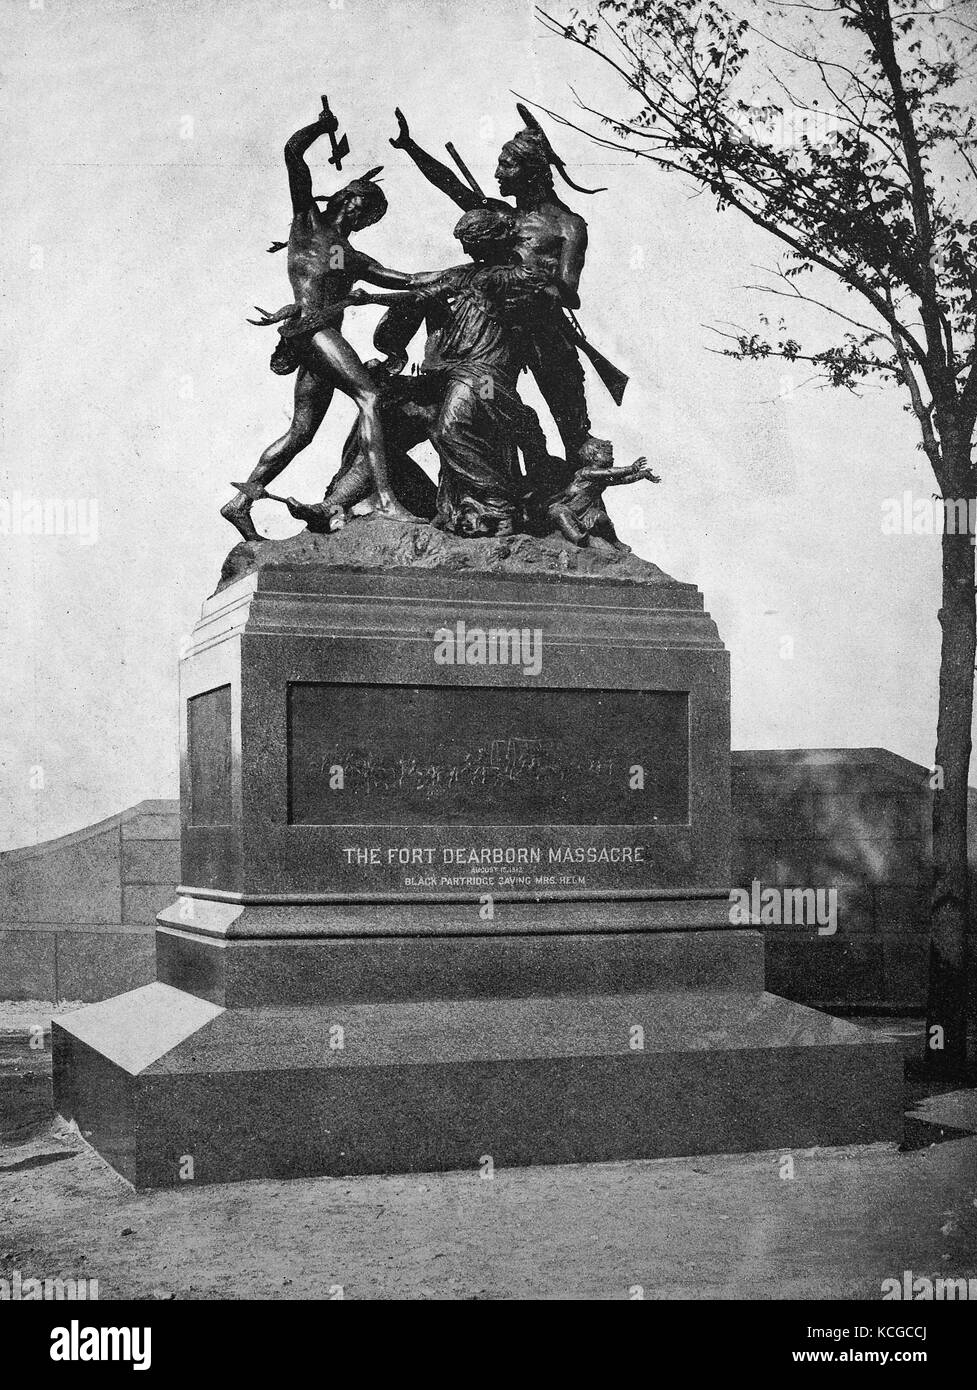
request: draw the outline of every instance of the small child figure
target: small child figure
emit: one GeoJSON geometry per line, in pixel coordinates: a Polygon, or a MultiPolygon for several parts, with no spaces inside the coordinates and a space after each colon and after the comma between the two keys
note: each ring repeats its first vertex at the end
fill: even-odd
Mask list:
{"type": "Polygon", "coordinates": [[[643,456],[628,465],[613,466],[613,446],[607,440],[591,439],[581,449],[583,465],[576,469],[570,482],[562,493],[552,499],[547,507],[547,516],[567,539],[579,545],[630,553],[630,548],[619,540],[603,503],[602,494],[606,487],[632,483],[643,479],[656,483],[660,481],[643,456]]]}

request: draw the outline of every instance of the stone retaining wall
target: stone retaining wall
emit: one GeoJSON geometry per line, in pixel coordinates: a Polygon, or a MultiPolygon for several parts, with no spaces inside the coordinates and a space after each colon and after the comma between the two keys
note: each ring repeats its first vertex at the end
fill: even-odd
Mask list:
{"type": "Polygon", "coordinates": [[[820,935],[817,927],[765,926],[767,989],[786,997],[832,1009],[913,1012],[925,1003],[931,840],[931,794],[928,770],[882,749],[742,751],[732,755],[732,799],[734,823],[733,880],[741,886],[821,888],[837,890],[837,932],[820,935]]]}
{"type": "Polygon", "coordinates": [[[0,998],[95,1001],[144,984],[154,977],[155,914],[172,901],[179,876],[179,809],[176,800],[146,801],[117,815],[73,833],[41,844],[0,854],[0,998]]]}

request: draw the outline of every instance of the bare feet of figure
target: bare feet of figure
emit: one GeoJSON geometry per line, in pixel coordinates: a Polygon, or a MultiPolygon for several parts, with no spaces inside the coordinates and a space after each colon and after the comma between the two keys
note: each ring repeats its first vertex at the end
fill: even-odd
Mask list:
{"type": "Polygon", "coordinates": [[[242,494],[238,495],[220,509],[220,515],[234,526],[246,541],[260,541],[262,538],[256,529],[251,519],[251,501],[242,494]]]}
{"type": "Polygon", "coordinates": [[[326,502],[307,504],[300,502],[294,498],[290,497],[285,500],[285,504],[293,517],[306,523],[310,531],[321,533],[337,531],[345,525],[345,513],[342,506],[326,502]]]}
{"type": "Polygon", "coordinates": [[[241,483],[232,481],[232,486],[238,489],[237,495],[220,509],[220,515],[237,529],[246,541],[259,542],[265,540],[256,529],[251,518],[251,508],[254,501],[262,499],[267,495],[262,484],[249,482],[241,483]]]}

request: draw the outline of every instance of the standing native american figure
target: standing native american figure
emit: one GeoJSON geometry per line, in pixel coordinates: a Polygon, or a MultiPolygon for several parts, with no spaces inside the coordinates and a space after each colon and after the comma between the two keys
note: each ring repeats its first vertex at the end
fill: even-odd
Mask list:
{"type": "Polygon", "coordinates": [[[591,437],[579,350],[590,357],[618,405],[628,379],[595,351],[564,312],[579,307],[578,287],[587,249],[587,223],[556,197],[550,166],[555,164],[566,181],[582,192],[598,192],[572,184],[539,125],[521,105],[518,109],[527,125],[502,147],[495,174],[501,194],[515,198],[515,206],[485,196],[472,180],[470,186],[413,141],[404,114],[396,110],[400,133],[389,143],[407,153],[427,179],[465,211],[491,206],[513,213],[517,222],[516,247],[521,261],[531,267],[555,265],[555,296],[543,297],[537,306],[528,342],[527,361],[561,435],[568,462],[572,466],[591,437]]]}
{"type": "Polygon", "coordinates": [[[288,431],[265,450],[249,477],[220,512],[249,542],[261,539],[249,515],[254,501],[266,496],[265,485],[279,475],[291,460],[311,443],[327,411],[336,388],[351,398],[358,408],[362,445],[370,470],[375,496],[374,514],[384,518],[415,519],[394,497],[389,483],[376,384],[342,333],[342,313],[330,308],[346,298],[356,279],[397,289],[412,284],[410,275],[386,268],[351,246],[347,236],[380,220],[388,205],[375,180],[379,166],[330,196],[321,211],[312,190],[312,177],[304,157],[309,147],[333,126],[326,99],[318,121],[295,132],[284,146],[293,213],[288,245],[288,273],[296,302],[273,315],[263,314],[263,323],[285,320],[279,345],[272,359],[272,369],[283,376],[297,370],[293,418],[288,431]]]}

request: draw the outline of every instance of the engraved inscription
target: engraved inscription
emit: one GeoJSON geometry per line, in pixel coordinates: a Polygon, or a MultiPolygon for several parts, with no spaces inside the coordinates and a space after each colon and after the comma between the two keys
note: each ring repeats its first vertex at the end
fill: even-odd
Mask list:
{"type": "Polygon", "coordinates": [[[289,687],[289,782],[291,823],[314,825],[518,825],[685,824],[688,816],[688,696],[683,692],[357,685],[297,682],[289,687]],[[634,787],[633,767],[642,768],[641,788],[634,787]]]}

